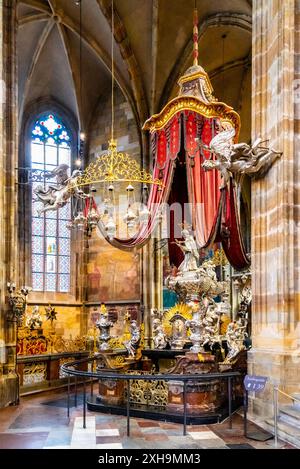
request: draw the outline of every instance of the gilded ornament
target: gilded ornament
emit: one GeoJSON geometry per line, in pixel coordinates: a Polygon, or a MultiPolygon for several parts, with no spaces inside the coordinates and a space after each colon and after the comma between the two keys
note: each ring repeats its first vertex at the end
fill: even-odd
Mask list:
{"type": "Polygon", "coordinates": [[[117,141],[112,139],[109,143],[108,152],[99,156],[93,161],[89,165],[80,176],[79,176],[72,182],[69,185],[70,190],[83,186],[93,185],[98,183],[133,182],[153,185],[163,186],[162,180],[157,179],[153,179],[152,174],[147,172],[145,169],[141,169],[139,164],[127,154],[117,151],[117,141]]]}

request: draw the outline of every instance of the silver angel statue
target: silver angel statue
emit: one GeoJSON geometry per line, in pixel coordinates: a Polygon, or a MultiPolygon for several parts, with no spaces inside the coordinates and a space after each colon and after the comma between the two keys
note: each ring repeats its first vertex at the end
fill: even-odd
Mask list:
{"type": "Polygon", "coordinates": [[[58,209],[64,207],[73,195],[79,198],[85,198],[89,196],[78,189],[75,184],[77,179],[82,173],[78,170],[74,170],[70,178],[68,175],[69,166],[65,164],[61,164],[51,172],[45,174],[45,178],[56,178],[56,183],[49,184],[49,185],[45,190],[42,185],[38,185],[33,191],[36,197],[35,202],[42,202],[43,207],[37,211],[39,215],[45,212],[58,209]]]}
{"type": "Polygon", "coordinates": [[[247,325],[243,320],[239,319],[238,321],[234,321],[229,324],[227,328],[226,337],[228,348],[228,353],[224,363],[230,363],[239,353],[245,349],[244,341],[248,335],[246,331],[247,325]]]}
{"type": "Polygon", "coordinates": [[[124,342],[124,345],[127,350],[130,357],[135,358],[136,353],[141,341],[141,335],[140,328],[135,320],[132,320],[130,326],[130,338],[129,340],[124,342]]]}
{"type": "Polygon", "coordinates": [[[163,329],[160,319],[156,318],[155,318],[152,323],[153,331],[153,336],[154,348],[157,349],[162,349],[166,348],[167,344],[167,340],[166,335],[163,329]]]}
{"type": "Polygon", "coordinates": [[[99,329],[100,333],[99,338],[100,342],[99,349],[100,351],[107,350],[109,349],[109,345],[108,343],[111,338],[110,333],[110,329],[113,325],[113,321],[112,323],[108,318],[108,314],[102,312],[101,311],[99,320],[96,323],[96,327],[99,329]]]}
{"type": "Polygon", "coordinates": [[[234,175],[238,182],[244,174],[257,177],[263,176],[268,170],[277,158],[281,156],[283,152],[279,152],[263,144],[268,141],[262,141],[260,137],[251,145],[244,143],[233,144],[233,139],[235,135],[235,128],[218,133],[211,141],[208,149],[216,156],[216,160],[208,159],[201,166],[206,170],[218,169],[223,177],[222,188],[226,187],[229,180],[230,176],[234,175]]]}
{"type": "Polygon", "coordinates": [[[177,270],[182,273],[194,271],[198,270],[199,266],[199,260],[200,258],[197,246],[195,240],[193,236],[187,229],[183,229],[182,232],[183,241],[176,241],[175,244],[177,244],[184,253],[184,259],[177,270]]]}

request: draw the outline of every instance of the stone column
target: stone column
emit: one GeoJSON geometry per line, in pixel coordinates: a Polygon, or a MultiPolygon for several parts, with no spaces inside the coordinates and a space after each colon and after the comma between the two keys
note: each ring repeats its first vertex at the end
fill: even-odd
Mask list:
{"type": "Polygon", "coordinates": [[[15,371],[16,349],[15,324],[7,322],[6,315],[8,306],[6,299],[6,286],[8,281],[17,280],[16,266],[17,244],[16,228],[17,224],[17,191],[16,178],[17,156],[17,110],[16,65],[16,0],[0,0],[0,407],[16,402],[18,394],[18,379],[15,371]]]}
{"type": "Polygon", "coordinates": [[[265,392],[252,399],[251,410],[256,419],[264,421],[267,417],[272,415],[272,383],[289,393],[300,392],[300,231],[300,98],[300,0],[253,0],[252,92],[252,142],[260,135],[263,139],[269,138],[269,145],[284,153],[263,179],[252,182],[252,282],[253,294],[252,327],[253,348],[249,353],[249,373],[269,376],[269,383],[265,392]]]}
{"type": "Polygon", "coordinates": [[[160,238],[159,237],[155,239],[150,239],[147,245],[142,249],[141,264],[141,296],[144,309],[145,342],[145,347],[148,348],[153,346],[152,335],[152,325],[151,310],[154,309],[163,310],[162,293],[163,288],[162,269],[162,260],[161,251],[158,247],[157,242],[160,238]]]}

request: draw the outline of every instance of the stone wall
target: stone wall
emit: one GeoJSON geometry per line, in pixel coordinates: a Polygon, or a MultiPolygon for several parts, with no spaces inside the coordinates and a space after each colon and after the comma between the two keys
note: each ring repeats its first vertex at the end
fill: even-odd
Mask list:
{"type": "Polygon", "coordinates": [[[299,89],[300,67],[299,55],[300,49],[300,1],[253,0],[252,124],[252,141],[260,136],[264,139],[270,138],[270,146],[283,152],[283,156],[278,160],[263,179],[252,182],[252,270],[253,302],[252,322],[253,348],[249,353],[249,373],[269,376],[269,383],[266,391],[252,400],[252,411],[256,419],[264,419],[272,414],[272,385],[277,384],[279,388],[291,393],[300,391],[300,310],[299,306],[300,294],[300,257],[299,210],[300,198],[299,157],[300,135],[300,110],[299,89]]]}
{"type": "MultiPolygon", "coordinates": [[[[118,142],[118,149],[129,153],[131,157],[135,158],[139,163],[141,156],[140,141],[135,119],[129,103],[126,100],[120,89],[115,86],[114,99],[114,136],[118,142]]],[[[91,123],[88,135],[89,158],[90,160],[100,153],[108,148],[108,142],[111,137],[111,97],[110,93],[104,93],[105,97],[101,99],[94,117],[91,123]]]]}
{"type": "MultiPolygon", "coordinates": [[[[107,301],[111,302],[140,300],[140,256],[138,252],[125,252],[110,246],[97,229],[89,241],[87,269],[87,301],[99,303],[107,301]]],[[[129,105],[119,89],[115,91],[115,115],[114,136],[118,142],[118,149],[127,153],[139,162],[141,161],[139,136],[133,114],[129,105]]],[[[100,103],[90,128],[88,144],[90,161],[107,149],[108,141],[111,137],[111,98],[109,94],[100,103]]]]}
{"type": "Polygon", "coordinates": [[[15,175],[15,169],[17,165],[17,127],[16,122],[17,114],[16,101],[17,97],[16,78],[16,25],[15,10],[16,4],[15,0],[0,0],[0,97],[1,101],[0,110],[0,165],[1,169],[0,182],[0,407],[17,402],[18,398],[18,379],[15,368],[16,352],[16,335],[15,324],[7,321],[7,312],[8,308],[6,294],[7,283],[17,275],[17,266],[16,259],[17,253],[16,232],[17,210],[17,189],[15,175]]]}

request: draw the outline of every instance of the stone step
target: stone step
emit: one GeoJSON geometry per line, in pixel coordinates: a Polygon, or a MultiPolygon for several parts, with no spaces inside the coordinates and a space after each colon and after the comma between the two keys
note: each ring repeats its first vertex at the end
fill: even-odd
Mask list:
{"type": "Polygon", "coordinates": [[[287,406],[280,406],[279,421],[282,422],[286,423],[295,427],[295,431],[298,430],[300,435],[300,409],[296,408],[292,405],[285,405],[287,406]]]}
{"type": "MultiPolygon", "coordinates": [[[[278,435],[279,439],[287,442],[290,443],[298,448],[300,448],[300,431],[296,429],[295,428],[294,426],[279,420],[278,423],[278,435]]],[[[274,419],[270,419],[266,421],[268,427],[267,429],[274,434],[274,419]]]]}

